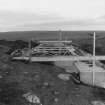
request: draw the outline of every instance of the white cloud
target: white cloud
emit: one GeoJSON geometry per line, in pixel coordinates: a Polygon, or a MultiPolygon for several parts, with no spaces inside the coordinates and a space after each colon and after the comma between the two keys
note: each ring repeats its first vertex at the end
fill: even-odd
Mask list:
{"type": "Polygon", "coordinates": [[[103,26],[105,22],[104,18],[98,18],[96,17],[104,16],[105,4],[105,0],[0,0],[0,26],[7,27],[9,28],[12,27],[11,29],[16,26],[23,27],[24,25],[24,29],[27,27],[33,26],[39,27],[37,28],[41,29],[41,25],[43,25],[43,29],[51,29],[53,27],[59,28],[59,27],[72,29],[68,27],[71,26],[72,26],[77,29],[76,27],[78,26],[78,30],[80,28],[81,30],[82,26],[86,26],[88,30],[89,25],[92,26],[96,25],[95,27],[99,24],[101,28],[103,26]],[[49,26],[46,26],[47,25],[49,26]]]}
{"type": "Polygon", "coordinates": [[[60,15],[64,17],[69,17],[67,18],[71,17],[76,18],[88,17],[93,16],[93,17],[101,14],[104,13],[105,5],[105,0],[0,0],[0,8],[2,9],[14,11],[18,11],[29,12],[41,14],[50,14],[48,13],[56,14],[60,15]]]}

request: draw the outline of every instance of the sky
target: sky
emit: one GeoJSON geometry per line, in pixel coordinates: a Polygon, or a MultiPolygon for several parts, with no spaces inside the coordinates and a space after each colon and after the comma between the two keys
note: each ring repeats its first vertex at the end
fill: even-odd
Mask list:
{"type": "Polygon", "coordinates": [[[0,31],[22,31],[41,30],[60,30],[58,29],[65,30],[105,30],[105,0],[0,0],[0,31]]]}

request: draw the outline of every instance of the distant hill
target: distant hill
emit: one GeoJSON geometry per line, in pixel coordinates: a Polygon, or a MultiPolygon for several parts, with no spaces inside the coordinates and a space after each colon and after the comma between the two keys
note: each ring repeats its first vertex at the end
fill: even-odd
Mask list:
{"type": "MultiPolygon", "coordinates": [[[[33,39],[38,40],[59,40],[59,31],[21,31],[19,32],[0,32],[0,40],[4,39],[11,40],[29,40],[33,38],[33,39]]],[[[93,38],[89,35],[93,33],[92,31],[62,31],[62,36],[63,38],[61,39],[66,40],[64,39],[69,40],[77,40],[84,39],[93,38]]],[[[105,31],[97,31],[97,35],[104,36],[105,36],[105,31]]]]}
{"type": "MultiPolygon", "coordinates": [[[[60,36],[60,32],[58,31],[24,31],[20,32],[1,32],[0,35],[0,45],[4,45],[10,47],[12,46],[14,48],[15,45],[15,48],[20,48],[24,46],[23,41],[21,40],[27,41],[32,39],[33,38],[35,40],[59,40],[60,36]],[[10,41],[13,40],[15,41],[10,41]]],[[[62,40],[73,40],[73,44],[74,44],[84,50],[90,53],[92,53],[93,45],[93,36],[92,38],[93,32],[91,31],[62,31],[62,40]]],[[[96,41],[96,54],[101,55],[105,55],[105,31],[97,31],[96,33],[96,37],[97,35],[98,37],[96,41]]],[[[26,46],[28,45],[26,44],[24,45],[26,46]]]]}

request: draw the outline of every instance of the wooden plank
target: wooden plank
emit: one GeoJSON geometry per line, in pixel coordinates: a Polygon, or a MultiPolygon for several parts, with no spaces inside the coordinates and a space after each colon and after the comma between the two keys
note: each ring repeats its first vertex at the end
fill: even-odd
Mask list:
{"type": "Polygon", "coordinates": [[[41,43],[69,43],[73,41],[70,41],[72,40],[68,41],[64,40],[66,41],[38,41],[41,43]]]}
{"type": "Polygon", "coordinates": [[[77,56],[79,57],[75,56],[58,56],[56,57],[31,57],[31,61],[80,61],[93,60],[93,59],[98,60],[105,60],[105,56],[96,56],[95,58],[92,56],[77,56]]]}
{"type": "MultiPolygon", "coordinates": [[[[92,56],[48,56],[46,57],[31,57],[30,60],[33,61],[80,61],[93,60],[93,59],[98,60],[105,60],[105,56],[95,56],[95,58],[92,56]]],[[[18,59],[23,59],[26,60],[24,59],[28,60],[30,58],[28,57],[13,57],[13,59],[15,59],[20,60],[18,59]]]]}

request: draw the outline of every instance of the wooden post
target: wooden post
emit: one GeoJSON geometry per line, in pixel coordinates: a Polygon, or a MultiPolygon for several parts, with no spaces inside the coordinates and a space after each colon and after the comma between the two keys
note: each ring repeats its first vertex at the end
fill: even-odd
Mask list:
{"type": "MultiPolygon", "coordinates": [[[[62,32],[63,31],[59,30],[59,40],[60,44],[62,40],[62,32]]],[[[61,48],[59,48],[59,54],[61,54],[61,48]]],[[[60,45],[60,47],[61,47],[61,46],[60,45]]]]}
{"type": "Polygon", "coordinates": [[[29,63],[31,60],[31,41],[29,39],[29,63]]]}
{"type": "Polygon", "coordinates": [[[93,76],[93,85],[94,87],[95,79],[95,53],[96,41],[96,33],[94,31],[93,40],[93,74],[92,72],[93,76]]]}

